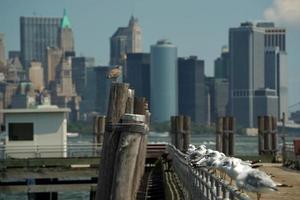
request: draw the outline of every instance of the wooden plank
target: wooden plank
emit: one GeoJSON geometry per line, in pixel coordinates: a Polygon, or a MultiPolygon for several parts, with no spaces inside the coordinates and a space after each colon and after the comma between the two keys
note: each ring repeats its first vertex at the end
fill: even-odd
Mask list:
{"type": "Polygon", "coordinates": [[[76,178],[93,177],[97,177],[98,173],[98,168],[90,168],[92,167],[86,168],[59,168],[55,167],[57,168],[18,168],[6,169],[4,172],[0,173],[0,177],[1,181],[8,181],[16,179],[26,179],[30,178],[34,179],[47,178],[76,178]]]}
{"type": "Polygon", "coordinates": [[[18,159],[6,159],[1,161],[0,164],[0,169],[3,168],[8,168],[15,167],[13,168],[22,167],[44,167],[48,166],[64,167],[68,167],[72,165],[84,165],[88,164],[93,165],[97,165],[101,162],[99,157],[81,157],[79,158],[38,158],[18,159]]]}
{"type": "Polygon", "coordinates": [[[35,185],[28,185],[30,186],[24,185],[4,186],[0,186],[0,193],[24,193],[31,192],[29,193],[48,192],[65,192],[84,191],[90,191],[92,187],[94,187],[97,185],[88,183],[86,184],[60,184],[54,185],[56,184],[35,185]]]}

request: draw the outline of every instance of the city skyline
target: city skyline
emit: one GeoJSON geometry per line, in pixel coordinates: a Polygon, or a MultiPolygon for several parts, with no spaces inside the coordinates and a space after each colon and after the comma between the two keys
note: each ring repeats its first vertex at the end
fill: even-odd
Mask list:
{"type": "MultiPolygon", "coordinates": [[[[300,39],[299,35],[300,31],[300,17],[296,13],[293,18],[287,15],[283,10],[289,6],[284,4],[281,10],[277,13],[278,1],[269,0],[263,1],[256,0],[249,2],[244,2],[233,0],[226,2],[220,2],[215,0],[207,2],[203,1],[178,2],[168,1],[161,2],[155,1],[150,2],[142,1],[141,2],[131,1],[114,2],[89,0],[87,1],[72,1],[72,5],[67,1],[53,1],[39,2],[32,0],[24,2],[19,2],[16,7],[16,1],[12,1],[2,0],[0,10],[0,32],[4,32],[5,36],[6,58],[9,50],[20,50],[19,31],[19,20],[20,16],[40,16],[61,17],[63,8],[66,8],[73,28],[77,55],[82,54],[89,57],[95,57],[97,63],[106,65],[109,61],[109,38],[116,29],[118,27],[126,26],[132,14],[138,18],[143,34],[143,48],[144,52],[150,52],[150,45],[162,38],[169,38],[178,48],[178,56],[183,57],[187,57],[190,55],[195,55],[205,60],[206,75],[213,75],[213,62],[220,55],[222,45],[228,45],[228,34],[229,28],[237,26],[243,21],[270,20],[274,21],[277,26],[281,26],[287,28],[287,46],[289,69],[289,105],[296,103],[300,101],[300,92],[298,92],[298,86],[300,82],[298,78],[300,71],[298,62],[299,54],[300,39]]],[[[291,0],[284,0],[293,5],[295,10],[299,9],[297,1],[291,0]]]]}

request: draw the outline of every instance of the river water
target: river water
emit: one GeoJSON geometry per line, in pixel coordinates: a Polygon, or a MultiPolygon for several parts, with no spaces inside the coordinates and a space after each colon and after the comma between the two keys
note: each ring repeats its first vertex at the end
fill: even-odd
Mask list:
{"type": "MultiPolygon", "coordinates": [[[[235,140],[235,155],[258,155],[258,137],[248,136],[244,136],[236,135],[235,140]]],[[[205,144],[209,148],[215,149],[215,134],[207,135],[200,134],[198,135],[192,135],[191,139],[191,143],[196,145],[205,144]]],[[[75,192],[58,192],[58,200],[89,200],[89,192],[73,191],[75,192]]],[[[170,143],[170,138],[168,133],[158,133],[150,132],[148,139],[148,143],[170,143]]],[[[85,135],[80,135],[77,137],[68,138],[68,144],[91,144],[93,141],[93,134],[87,134],[85,135]]],[[[27,200],[27,193],[0,194],[0,200],[27,200]]],[[[295,135],[287,137],[287,142],[292,142],[293,138],[295,138],[295,135]]],[[[279,137],[278,140],[279,146],[281,145],[281,141],[279,137]]]]}

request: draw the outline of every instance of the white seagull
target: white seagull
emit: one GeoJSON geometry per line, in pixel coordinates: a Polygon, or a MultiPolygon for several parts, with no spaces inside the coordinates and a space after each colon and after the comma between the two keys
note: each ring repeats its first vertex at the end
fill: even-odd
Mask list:
{"type": "Polygon", "coordinates": [[[257,200],[260,200],[261,196],[261,192],[262,193],[273,191],[278,191],[277,187],[276,189],[276,184],[265,172],[257,170],[258,169],[250,169],[252,170],[245,171],[240,173],[236,178],[236,184],[239,189],[245,189],[246,191],[253,192],[257,193],[257,200]]]}

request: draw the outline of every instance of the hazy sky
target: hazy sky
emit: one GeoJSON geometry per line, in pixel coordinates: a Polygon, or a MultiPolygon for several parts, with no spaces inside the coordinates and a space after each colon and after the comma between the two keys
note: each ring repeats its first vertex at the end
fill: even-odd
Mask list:
{"type": "Polygon", "coordinates": [[[0,32],[5,32],[6,42],[6,50],[15,50],[20,48],[19,41],[19,16],[62,16],[63,12],[63,8],[66,8],[74,31],[75,39],[76,51],[78,55],[90,56],[95,57],[98,64],[108,64],[109,58],[109,38],[118,27],[123,26],[127,26],[129,19],[132,14],[138,18],[143,34],[143,48],[144,52],[149,52],[150,46],[155,43],[158,39],[167,38],[171,40],[178,48],[179,56],[183,56],[196,55],[200,58],[205,60],[206,66],[205,70],[207,75],[213,75],[213,62],[215,58],[219,56],[221,47],[228,44],[228,28],[239,26],[240,22],[248,20],[254,21],[267,19],[275,21],[277,25],[287,28],[287,45],[289,68],[289,105],[293,104],[300,101],[300,66],[299,62],[300,56],[300,0],[150,0],[38,0],[0,0],[0,32]]]}

